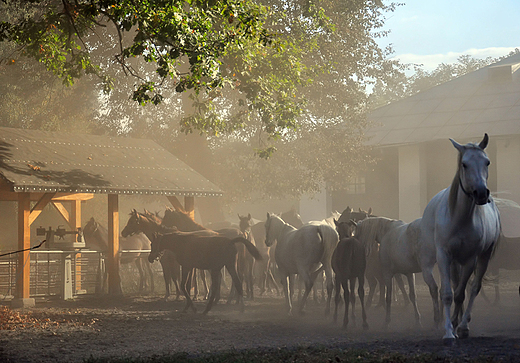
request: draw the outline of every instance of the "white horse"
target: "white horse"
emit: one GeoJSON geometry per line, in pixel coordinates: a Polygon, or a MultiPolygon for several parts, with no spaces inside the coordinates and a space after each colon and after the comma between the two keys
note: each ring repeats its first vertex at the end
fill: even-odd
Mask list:
{"type": "Polygon", "coordinates": [[[486,133],[480,144],[470,143],[462,145],[451,139],[452,144],[458,151],[458,167],[451,186],[443,190],[433,197],[425,209],[421,223],[421,264],[423,268],[423,275],[431,290],[437,291],[437,286],[433,278],[432,270],[436,261],[438,264],[441,282],[441,295],[445,316],[445,333],[443,340],[446,345],[452,345],[456,338],[454,327],[461,339],[469,336],[469,323],[475,298],[481,289],[483,277],[486,271],[500,233],[500,220],[498,210],[487,186],[488,168],[490,162],[484,150],[490,140],[486,133]],[[466,285],[474,272],[475,274],[471,288],[468,304],[465,313],[463,309],[466,285]],[[455,301],[455,307],[450,320],[451,304],[455,301]],[[451,281],[455,285],[452,291],[451,281]]]}
{"type": "MultiPolygon", "coordinates": [[[[386,310],[385,329],[391,321],[391,307],[393,287],[392,281],[394,276],[400,278],[400,274],[406,275],[409,287],[409,298],[414,310],[416,322],[416,326],[420,326],[420,315],[416,304],[415,281],[414,273],[421,271],[420,260],[418,256],[419,228],[420,219],[408,224],[400,220],[396,220],[384,217],[370,217],[357,222],[354,236],[362,242],[366,247],[369,255],[379,246],[379,261],[381,268],[381,273],[386,291],[386,310]]],[[[401,289],[404,293],[404,285],[401,289]]],[[[403,284],[401,279],[399,284],[403,284]]]]}
{"type": "Polygon", "coordinates": [[[305,285],[305,291],[300,303],[299,312],[302,313],[308,296],[317,275],[323,269],[326,273],[328,298],[326,314],[330,312],[330,303],[333,286],[331,261],[332,255],[339,239],[338,235],[335,229],[325,224],[307,224],[297,229],[289,224],[285,223],[281,218],[273,214],[267,213],[267,219],[265,224],[266,234],[265,244],[270,248],[277,240],[275,258],[281,278],[287,305],[288,313],[292,314],[292,297],[294,289],[294,277],[297,273],[305,285]]]}

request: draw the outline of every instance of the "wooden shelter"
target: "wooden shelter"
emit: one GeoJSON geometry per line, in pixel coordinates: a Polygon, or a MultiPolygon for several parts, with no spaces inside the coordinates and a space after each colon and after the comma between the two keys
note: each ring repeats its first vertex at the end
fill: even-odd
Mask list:
{"type": "MultiPolygon", "coordinates": [[[[81,201],[87,200],[99,193],[108,194],[109,265],[109,293],[114,294],[120,293],[119,270],[119,195],[151,195],[164,196],[177,208],[181,208],[194,214],[194,197],[222,197],[222,190],[151,140],[17,129],[0,127],[0,201],[18,201],[18,249],[31,248],[30,226],[46,205],[52,204],[74,230],[81,227],[81,201]],[[184,198],[184,205],[179,201],[179,197],[184,198]]],[[[35,303],[29,296],[30,276],[30,255],[28,250],[18,254],[18,278],[16,286],[16,301],[25,306],[35,303]]]]}

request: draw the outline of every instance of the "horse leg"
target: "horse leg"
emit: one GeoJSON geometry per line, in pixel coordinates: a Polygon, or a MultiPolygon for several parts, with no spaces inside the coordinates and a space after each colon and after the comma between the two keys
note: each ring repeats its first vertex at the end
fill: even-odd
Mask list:
{"type": "Polygon", "coordinates": [[[386,273],[384,277],[384,284],[386,288],[386,315],[384,327],[385,331],[387,329],[391,321],[391,313],[392,293],[393,285],[392,283],[393,277],[390,273],[386,273]]]}
{"type": "Polygon", "coordinates": [[[162,258],[158,261],[160,261],[163,273],[163,277],[165,284],[165,294],[164,299],[167,300],[170,295],[170,286],[172,279],[172,273],[170,267],[165,259],[162,258]]]}
{"type": "Polygon", "coordinates": [[[341,300],[341,295],[340,297],[341,289],[341,278],[339,274],[335,274],[335,306],[333,316],[333,322],[336,323],[337,321],[338,308],[340,304],[341,300]]]}
{"type": "Polygon", "coordinates": [[[209,290],[206,277],[206,271],[204,270],[200,270],[199,268],[199,275],[203,285],[204,289],[204,299],[208,299],[209,297],[210,290],[209,290]]]}
{"type": "Polygon", "coordinates": [[[461,323],[459,325],[457,329],[462,338],[467,338],[469,335],[469,323],[471,319],[471,312],[473,307],[474,301],[480,290],[482,286],[482,280],[484,276],[488,266],[489,260],[491,256],[493,248],[489,248],[483,255],[479,256],[477,260],[474,279],[472,283],[471,289],[470,296],[466,310],[462,317],[461,323]]]}
{"type": "Polygon", "coordinates": [[[311,274],[310,274],[302,268],[298,268],[299,272],[298,275],[303,282],[305,287],[305,290],[301,299],[299,309],[299,313],[300,315],[304,315],[304,310],[307,298],[312,290],[314,284],[314,280],[319,272],[321,272],[320,270],[316,271],[311,274]]]}
{"type": "MultiPolygon", "coordinates": [[[[407,306],[410,304],[410,300],[407,293],[406,292],[403,279],[401,274],[396,274],[394,277],[396,282],[403,297],[404,301],[404,305],[407,306]]],[[[395,294],[395,297],[397,297],[397,294],[395,294]]]]}
{"type": "Polygon", "coordinates": [[[416,323],[416,327],[419,328],[421,327],[421,318],[417,305],[416,301],[415,282],[415,277],[414,273],[410,273],[406,275],[408,281],[409,289],[409,299],[412,304],[414,311],[416,323]]]}
{"type": "Polygon", "coordinates": [[[350,295],[351,293],[349,289],[348,279],[344,278],[342,282],[342,287],[343,285],[345,308],[344,306],[345,312],[344,310],[343,328],[346,329],[349,321],[348,317],[349,303],[350,299],[350,295]]]}
{"type": "Polygon", "coordinates": [[[271,269],[268,269],[267,274],[267,281],[269,285],[269,291],[271,291],[270,285],[272,284],[276,291],[277,296],[280,296],[280,289],[272,272],[271,269]]]}
{"type": "Polygon", "coordinates": [[[459,320],[462,316],[464,307],[463,305],[465,297],[465,291],[469,278],[470,278],[475,266],[474,263],[469,263],[462,267],[457,263],[452,262],[451,271],[451,279],[454,292],[454,308],[453,312],[451,316],[451,320],[453,328],[456,329],[459,324],[460,320],[459,320]]]}
{"type": "Polygon", "coordinates": [[[144,290],[145,286],[145,279],[144,272],[142,266],[142,262],[140,258],[136,258],[134,262],[134,263],[138,270],[139,274],[139,287],[138,291],[141,293],[144,290]]]}
{"type": "Polygon", "coordinates": [[[377,279],[379,286],[379,302],[377,306],[379,307],[381,306],[385,306],[385,284],[386,284],[382,276],[377,277],[377,279]]]}
{"type": "Polygon", "coordinates": [[[358,295],[360,300],[362,312],[363,325],[362,325],[365,330],[369,327],[367,322],[367,318],[365,308],[365,303],[364,298],[365,294],[364,285],[364,274],[361,274],[358,278],[358,295]]]}
{"type": "Polygon", "coordinates": [[[209,292],[208,301],[208,302],[204,311],[203,310],[203,315],[206,315],[211,309],[215,301],[217,288],[218,289],[220,289],[221,273],[221,269],[215,269],[211,270],[211,287],[209,292]]]}
{"type": "Polygon", "coordinates": [[[150,281],[150,291],[153,295],[155,289],[154,284],[154,277],[151,263],[149,263],[147,259],[142,258],[141,260],[145,267],[145,268],[149,275],[150,281]]]}
{"type": "Polygon", "coordinates": [[[333,279],[333,273],[332,269],[330,265],[326,264],[324,269],[325,275],[325,280],[327,293],[327,297],[325,315],[329,315],[330,311],[331,299],[334,286],[333,279]]]}
{"type": "Polygon", "coordinates": [[[242,312],[244,311],[244,307],[243,294],[242,284],[234,267],[235,267],[235,263],[231,264],[226,264],[226,268],[232,279],[232,283],[235,287],[237,296],[236,303],[241,305],[240,306],[240,311],[242,312]]]}
{"type": "Polygon", "coordinates": [[[185,296],[186,300],[186,304],[184,309],[183,312],[187,312],[187,310],[191,307],[194,313],[195,312],[196,314],[196,308],[194,305],[189,293],[188,289],[188,285],[190,284],[189,280],[189,275],[192,273],[193,269],[188,269],[183,267],[182,272],[181,289],[185,296]]]}
{"type": "Polygon", "coordinates": [[[441,320],[440,311],[439,300],[438,287],[433,276],[433,266],[422,267],[422,271],[423,279],[428,286],[432,301],[433,306],[434,320],[435,328],[437,328],[441,320]]]}
{"type": "Polygon", "coordinates": [[[445,345],[453,345],[456,339],[456,337],[451,320],[450,319],[451,306],[453,302],[453,293],[451,285],[450,271],[451,267],[451,259],[444,253],[438,249],[437,252],[437,258],[441,281],[441,298],[443,305],[444,310],[445,330],[445,334],[443,337],[443,341],[445,345]]]}
{"type": "Polygon", "coordinates": [[[368,294],[366,307],[369,308],[372,304],[373,297],[375,293],[375,290],[377,286],[377,279],[372,275],[367,275],[367,278],[366,276],[369,286],[369,294],[368,294]]]}
{"type": "Polygon", "coordinates": [[[246,277],[246,281],[248,292],[248,297],[249,299],[254,300],[254,268],[255,262],[253,258],[249,258],[252,256],[248,256],[248,262],[246,271],[247,273],[246,277]]]}
{"type": "Polygon", "coordinates": [[[356,278],[352,276],[349,280],[350,286],[350,301],[346,302],[347,305],[347,303],[351,304],[351,317],[354,327],[356,327],[355,305],[355,290],[356,278]]]}
{"type": "Polygon", "coordinates": [[[281,271],[280,270],[280,274],[282,275],[281,283],[286,302],[287,313],[289,316],[292,315],[292,301],[293,287],[294,281],[291,281],[293,278],[281,271]]]}

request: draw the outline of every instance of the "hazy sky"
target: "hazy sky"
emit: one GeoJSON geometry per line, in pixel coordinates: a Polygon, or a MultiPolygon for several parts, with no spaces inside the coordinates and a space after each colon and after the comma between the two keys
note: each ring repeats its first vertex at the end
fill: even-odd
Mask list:
{"type": "Polygon", "coordinates": [[[392,43],[397,58],[407,63],[422,63],[426,69],[431,70],[441,63],[454,63],[460,54],[469,54],[477,58],[504,56],[515,48],[520,48],[520,0],[394,0],[405,4],[397,7],[394,13],[388,14],[384,29],[392,31],[388,37],[380,42],[381,47],[392,43]]]}

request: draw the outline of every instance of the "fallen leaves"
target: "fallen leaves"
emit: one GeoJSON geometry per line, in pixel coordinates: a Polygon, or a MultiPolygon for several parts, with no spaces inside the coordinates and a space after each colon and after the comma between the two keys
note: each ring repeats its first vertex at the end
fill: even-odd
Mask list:
{"type": "Polygon", "coordinates": [[[48,317],[44,317],[38,318],[33,316],[29,313],[25,314],[12,310],[6,306],[0,306],[0,330],[15,330],[31,328],[44,329],[48,329],[52,327],[58,327],[62,325],[75,326],[91,326],[97,322],[97,319],[90,319],[87,323],[76,321],[78,320],[67,319],[53,320],[48,317]]]}

